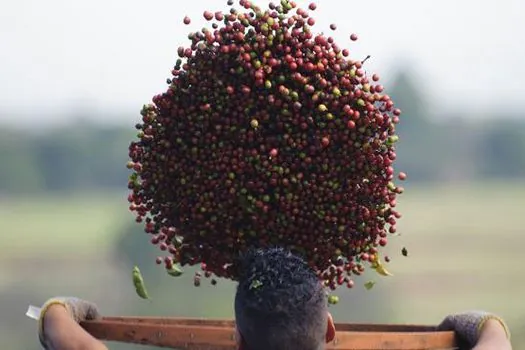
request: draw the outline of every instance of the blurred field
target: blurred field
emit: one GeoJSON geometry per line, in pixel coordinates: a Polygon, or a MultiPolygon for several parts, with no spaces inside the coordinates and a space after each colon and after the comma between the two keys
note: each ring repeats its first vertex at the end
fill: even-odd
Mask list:
{"type": "MultiPolygon", "coordinates": [[[[357,291],[341,291],[342,303],[332,311],[340,321],[400,322],[407,323],[437,323],[445,314],[468,309],[485,309],[499,313],[508,320],[518,342],[520,333],[525,333],[525,309],[522,302],[525,291],[525,278],[521,270],[525,264],[523,228],[525,183],[483,183],[421,187],[407,185],[405,194],[400,197],[400,210],[404,215],[399,224],[400,236],[392,237],[387,253],[393,258],[389,267],[395,277],[381,278],[370,274],[358,280],[357,291]],[[379,282],[370,292],[363,292],[362,283],[372,278],[379,282]],[[399,251],[406,245],[410,257],[403,257],[399,251]]],[[[80,196],[60,196],[0,198],[0,230],[4,238],[0,251],[0,298],[0,338],[8,339],[9,349],[37,349],[35,323],[22,316],[29,303],[38,304],[53,294],[72,294],[95,300],[107,314],[166,314],[192,316],[232,317],[233,284],[221,282],[217,288],[204,287],[198,290],[190,286],[190,274],[179,280],[162,278],[163,295],[157,286],[152,286],[156,299],[151,303],[141,303],[133,294],[128,275],[131,267],[116,258],[113,251],[117,236],[133,218],[127,211],[125,193],[91,193],[80,196]]]]}
{"type": "Polygon", "coordinates": [[[525,185],[517,183],[497,184],[484,183],[468,186],[433,187],[425,189],[409,189],[401,200],[400,210],[405,214],[399,226],[402,236],[394,240],[389,248],[399,256],[392,264],[392,270],[398,275],[389,281],[398,296],[400,305],[404,309],[400,314],[405,321],[431,321],[439,315],[452,310],[467,308],[486,308],[501,313],[510,321],[523,319],[525,312],[522,302],[525,289],[525,279],[521,270],[525,263],[525,257],[522,250],[525,240],[522,222],[525,211],[522,204],[525,197],[525,185]],[[409,258],[401,257],[397,250],[404,245],[409,249],[409,258]]]}
{"type": "Polygon", "coordinates": [[[63,255],[70,256],[72,252],[68,248],[73,246],[78,247],[77,254],[89,256],[100,254],[102,250],[111,246],[115,234],[126,219],[131,221],[132,217],[127,211],[126,194],[105,193],[101,192],[77,195],[61,195],[19,196],[3,199],[0,195],[0,227],[4,235],[9,238],[0,248],[2,258],[17,258],[23,253],[29,255],[43,253],[47,254],[52,253],[55,257],[63,255]]]}

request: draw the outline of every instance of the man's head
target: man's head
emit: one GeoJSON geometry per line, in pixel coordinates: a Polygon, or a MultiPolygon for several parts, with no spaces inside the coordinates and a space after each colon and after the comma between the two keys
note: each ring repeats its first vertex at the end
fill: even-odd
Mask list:
{"type": "Polygon", "coordinates": [[[281,248],[272,248],[264,250],[254,250],[244,256],[235,301],[235,313],[237,328],[241,338],[241,349],[246,350],[282,350],[286,349],[309,350],[323,350],[326,342],[332,340],[335,335],[335,331],[332,319],[327,309],[327,298],[324,288],[315,274],[303,259],[281,248]]]}

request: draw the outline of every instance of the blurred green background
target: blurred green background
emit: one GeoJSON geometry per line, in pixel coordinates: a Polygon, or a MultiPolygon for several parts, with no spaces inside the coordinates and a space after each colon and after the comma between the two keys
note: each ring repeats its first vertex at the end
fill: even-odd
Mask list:
{"type": "MultiPolygon", "coordinates": [[[[205,283],[199,288],[193,287],[190,271],[178,280],[168,276],[154,262],[157,252],[127,209],[126,177],[127,145],[135,135],[131,124],[113,127],[87,122],[39,130],[4,126],[0,130],[0,229],[2,233],[0,261],[0,338],[8,349],[37,349],[36,323],[23,315],[29,304],[39,305],[52,295],[73,295],[96,301],[105,315],[152,315],[232,317],[233,284],[222,280],[215,288],[205,283]],[[129,273],[134,263],[140,266],[153,299],[151,304],[136,297],[129,273]]],[[[467,309],[485,309],[501,314],[510,324],[515,334],[516,348],[525,345],[520,337],[525,325],[525,312],[521,304],[525,289],[523,242],[523,226],[525,190],[525,123],[499,115],[497,120],[480,123],[458,118],[438,123],[426,117],[423,99],[417,95],[409,73],[401,71],[390,86],[392,93],[405,112],[404,121],[400,126],[399,162],[397,168],[409,174],[405,193],[400,198],[400,209],[404,216],[399,227],[401,235],[391,239],[387,250],[393,258],[389,268],[396,276],[384,279],[371,274],[359,279],[356,288],[338,292],[343,301],[332,310],[337,320],[360,322],[438,323],[446,314],[467,309]],[[362,284],[373,277],[378,285],[366,292],[362,284]],[[400,253],[401,247],[407,247],[410,256],[404,258],[400,253]]],[[[135,348],[112,343],[111,349],[135,348]]]]}
{"type": "MultiPolygon", "coordinates": [[[[177,280],[166,275],[163,268],[154,264],[158,252],[127,209],[127,146],[135,137],[134,124],[139,121],[141,104],[166,87],[163,83],[186,36],[178,1],[159,0],[154,10],[150,2],[94,1],[84,2],[23,0],[7,4],[7,11],[0,13],[0,242],[0,338],[5,349],[20,350],[39,349],[35,322],[24,315],[29,305],[39,305],[54,295],[73,295],[96,302],[105,315],[153,315],[223,317],[231,318],[234,284],[222,280],[214,287],[205,282],[200,288],[193,287],[191,270],[177,280]],[[153,301],[149,302],[138,299],[131,282],[131,269],[136,263],[141,269],[153,301]]],[[[352,46],[352,58],[372,55],[366,66],[384,76],[385,89],[403,111],[396,169],[409,174],[398,202],[403,216],[398,225],[399,236],[391,238],[387,250],[392,259],[388,269],[396,276],[384,278],[369,274],[357,280],[355,289],[337,291],[342,300],[332,311],[338,321],[354,322],[438,324],[446,314],[472,309],[483,309],[500,314],[507,320],[513,333],[515,350],[525,348],[525,275],[524,232],[525,204],[525,104],[523,97],[525,46],[510,38],[524,32],[521,0],[461,2],[445,0],[438,4],[412,0],[361,3],[326,1],[319,11],[323,26],[333,19],[339,26],[337,40],[356,30],[364,40],[352,46]],[[368,292],[363,285],[370,278],[378,283],[368,292]],[[409,257],[401,256],[402,247],[408,248],[409,257]]],[[[184,10],[196,20],[207,6],[213,9],[224,8],[225,1],[210,0],[185,3],[184,10]]],[[[144,347],[110,344],[110,349],[148,349],[144,347]]]]}

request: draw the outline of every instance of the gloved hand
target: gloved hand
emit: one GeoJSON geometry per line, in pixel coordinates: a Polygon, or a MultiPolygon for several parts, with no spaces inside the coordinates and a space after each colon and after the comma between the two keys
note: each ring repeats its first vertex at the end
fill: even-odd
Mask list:
{"type": "Polygon", "coordinates": [[[471,312],[466,312],[447,316],[438,327],[439,330],[448,331],[455,331],[460,341],[461,348],[466,348],[471,349],[475,347],[480,337],[481,331],[486,321],[491,320],[496,320],[500,322],[506,333],[508,338],[510,339],[510,332],[505,322],[499,317],[493,314],[483,311],[469,311],[471,312]]]}
{"type": "Polygon", "coordinates": [[[55,305],[62,305],[73,320],[78,323],[82,322],[82,321],[99,319],[101,316],[96,305],[90,302],[74,297],[54,297],[45,302],[41,309],[39,320],[39,330],[38,328],[40,342],[45,349],[48,349],[46,333],[44,327],[44,318],[46,313],[50,306],[55,305]]]}

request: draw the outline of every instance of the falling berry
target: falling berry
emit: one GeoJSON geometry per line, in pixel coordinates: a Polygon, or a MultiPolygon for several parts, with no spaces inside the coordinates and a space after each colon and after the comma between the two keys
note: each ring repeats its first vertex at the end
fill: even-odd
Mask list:
{"type": "Polygon", "coordinates": [[[199,277],[194,277],[194,285],[195,287],[199,287],[201,284],[201,278],[199,277]]]}
{"type": "Polygon", "coordinates": [[[350,38],[352,41],[357,41],[358,39],[358,38],[357,34],[352,34],[351,33],[350,38]]]}
{"type": "Polygon", "coordinates": [[[189,25],[191,23],[191,19],[187,16],[185,16],[183,20],[183,23],[187,25],[189,25]]]}
{"type": "Polygon", "coordinates": [[[203,16],[207,21],[209,21],[213,19],[214,18],[214,14],[212,12],[208,11],[204,11],[203,16]]]}
{"type": "Polygon", "coordinates": [[[338,303],[339,301],[339,297],[335,295],[331,295],[329,296],[328,297],[328,302],[330,305],[334,305],[338,303]]]}

